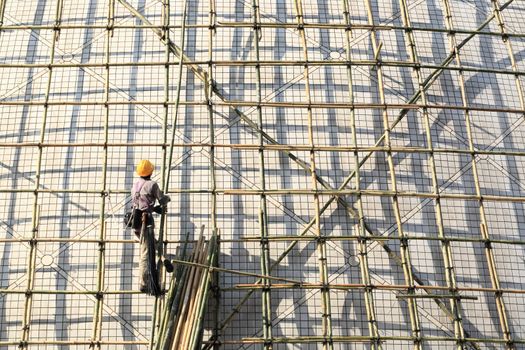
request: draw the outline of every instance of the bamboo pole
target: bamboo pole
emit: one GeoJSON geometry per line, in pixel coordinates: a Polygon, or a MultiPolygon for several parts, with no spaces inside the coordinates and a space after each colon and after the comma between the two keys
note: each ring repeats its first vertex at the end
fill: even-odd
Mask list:
{"type": "MultiPolygon", "coordinates": [[[[408,27],[391,24],[377,24],[372,26],[364,23],[353,23],[349,25],[345,23],[305,23],[303,27],[313,29],[351,30],[360,31],[367,31],[372,29],[378,32],[382,31],[403,30],[407,29],[414,32],[425,32],[451,34],[451,33],[481,36],[502,36],[500,32],[477,30],[462,28],[451,30],[444,28],[433,27],[413,26],[408,27]]],[[[153,24],[129,24],[121,23],[111,25],[111,30],[132,29],[155,29],[159,30],[170,29],[180,29],[182,25],[172,24],[168,26],[153,24]]],[[[54,25],[14,24],[9,25],[2,25],[1,29],[13,31],[18,30],[54,30],[58,26],[54,25]]],[[[253,28],[253,23],[249,22],[236,22],[221,21],[214,22],[213,29],[246,28],[253,28]]],[[[108,25],[96,24],[65,24],[61,23],[59,27],[61,31],[76,29],[108,29],[108,25]]],[[[297,24],[278,22],[259,22],[260,28],[276,28],[297,29],[297,24]]],[[[186,29],[209,29],[209,24],[187,24],[186,29]]],[[[511,38],[525,38],[525,33],[515,33],[511,32],[506,35],[511,38]]],[[[500,7],[503,11],[509,4],[500,7]]],[[[5,4],[7,0],[2,0],[5,4]]]]}
{"type": "MultiPolygon", "coordinates": [[[[480,231],[482,237],[486,240],[484,251],[486,256],[486,260],[492,285],[496,289],[500,288],[498,272],[495,266],[494,255],[490,239],[483,198],[478,199],[479,209],[480,231]]],[[[469,150],[475,149],[471,123],[471,113],[468,109],[469,103],[465,85],[465,78],[462,70],[458,70],[458,78],[459,88],[462,102],[465,108],[464,114],[469,150]]],[[[501,330],[506,341],[506,349],[515,349],[512,340],[512,336],[508,322],[508,318],[505,303],[501,293],[495,293],[495,298],[501,330]]],[[[474,156],[470,156],[470,162],[476,195],[481,195],[481,190],[476,159],[474,156]]],[[[449,44],[450,50],[455,52],[456,62],[457,67],[462,67],[460,52],[455,35],[454,33],[449,36],[449,44]]],[[[445,15],[446,28],[453,29],[453,16],[450,7],[450,2],[447,0],[442,0],[442,4],[445,15]]],[[[492,15],[498,18],[497,12],[492,15]]]]}
{"type": "MultiPolygon", "coordinates": [[[[97,292],[93,318],[92,341],[96,342],[100,340],[102,335],[103,311],[103,299],[104,295],[99,292],[105,289],[105,254],[106,222],[105,216],[106,206],[106,196],[101,194],[100,205],[100,215],[99,246],[97,268],[97,292]]],[[[110,41],[112,34],[110,26],[114,19],[114,8],[115,4],[114,0],[109,0],[107,16],[108,26],[105,37],[104,56],[105,63],[109,63],[110,59],[110,41]]],[[[107,189],[108,147],[103,147],[102,173],[102,177],[100,193],[105,193],[107,189]]],[[[108,142],[109,138],[109,105],[104,104],[104,143],[108,142]]],[[[106,102],[109,101],[110,87],[110,69],[107,65],[105,69],[104,92],[104,98],[106,102]]],[[[101,346],[98,342],[95,347],[100,350],[101,346]]]]}
{"type": "MultiPolygon", "coordinates": [[[[269,241],[266,239],[268,235],[268,225],[267,204],[266,193],[260,193],[259,202],[258,218],[260,241],[260,267],[262,275],[271,275],[270,264],[270,248],[269,241]]],[[[272,324],[272,306],[271,289],[265,287],[271,286],[271,280],[264,278],[261,282],[264,287],[261,295],[262,301],[261,305],[262,309],[262,326],[264,342],[263,348],[267,350],[273,349],[273,345],[271,341],[273,337],[272,324]]],[[[260,50],[259,43],[262,38],[262,32],[258,26],[261,17],[259,4],[259,0],[252,0],[252,9],[253,31],[254,39],[252,39],[256,62],[260,62],[260,50]]],[[[266,190],[265,163],[265,157],[263,148],[259,148],[258,154],[259,174],[259,186],[264,191],[266,190]]],[[[262,131],[258,136],[258,142],[259,146],[264,146],[264,140],[263,133],[264,128],[262,107],[257,107],[257,128],[262,131]]],[[[261,72],[260,65],[255,65],[256,81],[256,96],[258,104],[262,102],[261,79],[261,72]]]]}
{"type": "MultiPolygon", "coordinates": [[[[432,150],[429,154],[429,166],[432,182],[432,189],[434,194],[438,195],[435,199],[434,211],[436,218],[438,232],[438,236],[444,240],[440,239],[441,247],[441,252],[445,271],[445,279],[450,291],[454,297],[449,299],[449,307],[453,316],[452,321],[456,338],[456,349],[460,350],[464,349],[464,338],[471,336],[465,332],[462,320],[462,314],[460,300],[457,296],[456,291],[457,286],[451,247],[450,241],[444,239],[446,237],[443,221],[439,186],[433,149],[433,143],[431,129],[431,124],[428,111],[425,107],[422,111],[424,121],[426,141],[428,148],[432,150]]],[[[408,54],[411,60],[415,63],[420,62],[419,58],[414,34],[407,29],[405,33],[408,54]]],[[[407,28],[411,25],[409,8],[406,0],[399,0],[400,11],[403,24],[407,28]]],[[[426,92],[421,88],[423,81],[420,68],[414,68],[413,71],[414,80],[418,83],[419,92],[423,103],[426,104],[427,100],[426,92]]],[[[476,349],[480,349],[476,344],[469,344],[476,349]]],[[[437,297],[433,295],[426,295],[423,297],[437,297]]],[[[440,306],[444,307],[440,299],[439,302],[440,306]]],[[[414,297],[414,295],[409,295],[406,297],[414,297]]]]}
{"type": "MultiPolygon", "coordinates": [[[[397,181],[395,171],[395,167],[391,150],[386,152],[388,168],[390,175],[390,186],[391,190],[394,194],[391,198],[398,236],[400,237],[400,246],[401,266],[403,271],[405,282],[409,287],[406,292],[409,296],[414,294],[413,286],[415,285],[413,273],[413,268],[408,243],[404,238],[404,232],[403,225],[399,208],[399,198],[397,195],[397,181]]],[[[373,52],[377,62],[375,69],[379,99],[381,104],[386,104],[384,88],[384,80],[381,63],[381,49],[382,43],[378,40],[376,31],[372,30],[370,37],[373,52]]],[[[421,335],[421,330],[419,318],[418,306],[415,299],[409,298],[407,301],[410,320],[411,330],[414,340],[414,350],[422,350],[423,345],[420,339],[421,335]]],[[[391,130],[388,112],[385,108],[382,113],[382,117],[384,141],[385,147],[391,147],[391,142],[390,138],[391,130]]],[[[374,17],[371,0],[365,0],[364,4],[366,8],[368,23],[374,25],[374,17]]]]}
{"type": "MultiPolygon", "coordinates": [[[[516,60],[516,56],[512,44],[511,37],[508,36],[502,12],[502,8],[499,4],[499,0],[491,0],[494,10],[495,17],[496,17],[501,34],[501,38],[506,47],[510,61],[512,70],[517,72],[518,70],[516,60]]],[[[510,332],[510,327],[508,318],[506,315],[506,311],[503,296],[501,295],[496,295],[496,299],[499,304],[499,309],[503,324],[502,330],[507,341],[507,348],[514,348],[512,336],[510,332]]],[[[520,104],[520,107],[524,109],[523,117],[525,117],[525,94],[523,86],[518,75],[515,75],[514,80],[520,104]]],[[[493,272],[492,277],[494,285],[499,288],[500,284],[499,281],[497,268],[494,256],[489,258],[491,259],[493,266],[492,265],[493,272]]],[[[494,240],[489,239],[487,227],[485,225],[485,232],[482,237],[491,243],[494,240]]],[[[489,242],[489,246],[487,249],[491,247],[489,242]]]]}
{"type": "MultiPolygon", "coordinates": [[[[216,242],[217,247],[212,247],[219,251],[216,255],[216,261],[213,263],[219,264],[220,246],[220,232],[217,225],[217,191],[215,152],[215,120],[213,103],[215,92],[214,70],[212,62],[214,58],[213,54],[214,44],[216,15],[215,8],[215,0],[209,0],[208,26],[208,43],[207,47],[208,51],[208,62],[201,80],[204,82],[205,103],[207,104],[208,124],[209,122],[208,131],[209,147],[208,145],[209,161],[208,165],[210,184],[210,198],[211,227],[212,237],[216,238],[216,242]]],[[[218,331],[218,320],[220,309],[220,288],[219,273],[215,273],[214,278],[214,297],[215,301],[214,320],[214,327],[212,333],[212,337],[217,341],[220,335],[218,331]]],[[[218,347],[214,341],[214,346],[217,350],[218,347]]],[[[181,61],[186,61],[183,58],[181,54],[181,61]]]]}
{"type": "MultiPolygon", "coordinates": [[[[374,237],[367,235],[367,230],[365,230],[365,218],[362,201],[362,196],[358,194],[355,201],[357,208],[358,217],[357,224],[357,244],[359,252],[358,256],[360,268],[361,281],[365,285],[371,285],[372,283],[368,261],[368,256],[367,237],[374,237]]],[[[373,291],[365,287],[364,292],[365,305],[369,334],[375,339],[370,343],[372,350],[383,350],[377,321],[373,291]]],[[[351,119],[351,131],[352,143],[356,148],[353,152],[355,178],[354,185],[357,190],[361,189],[361,179],[360,174],[358,146],[355,109],[350,109],[351,119]]],[[[347,65],[347,72],[349,99],[350,103],[354,103],[354,95],[352,65],[347,65]]],[[[345,34],[346,44],[345,49],[347,61],[352,61],[351,50],[351,42],[352,30],[347,30],[345,34]]],[[[350,4],[348,0],[343,0],[344,15],[346,24],[351,28],[350,11],[350,4]]],[[[332,237],[324,237],[329,240],[332,237]]]]}
{"type": "MultiPolygon", "coordinates": [[[[88,345],[92,347],[96,345],[147,345],[148,341],[106,341],[94,342],[87,340],[80,340],[73,340],[64,341],[56,340],[47,340],[29,341],[22,344],[25,345],[61,345],[65,346],[70,345],[88,345]]],[[[279,344],[309,344],[322,343],[323,338],[314,336],[304,336],[302,337],[277,337],[273,338],[273,342],[279,344]]],[[[334,343],[368,343],[375,340],[370,336],[333,336],[334,343]]],[[[262,338],[250,338],[246,338],[225,340],[221,344],[228,345],[244,345],[248,346],[256,344],[261,344],[264,342],[262,338]]],[[[505,340],[497,338],[466,338],[465,341],[488,344],[505,344],[505,340]]],[[[422,339],[428,342],[455,342],[455,337],[437,336],[427,336],[422,339]]],[[[393,341],[410,341],[414,339],[409,336],[384,336],[383,338],[386,342],[393,341]]],[[[0,341],[0,346],[17,345],[22,346],[21,342],[15,341],[0,341]]],[[[516,339],[513,343],[520,344],[525,344],[525,339],[516,339]]],[[[204,343],[207,344],[206,340],[204,343]]]]}
{"type": "MultiPolygon", "coordinates": [[[[237,107],[268,107],[285,108],[340,109],[378,109],[382,110],[387,109],[402,110],[403,117],[410,110],[425,108],[430,109],[435,109],[439,111],[446,110],[471,111],[511,113],[514,114],[523,114],[523,109],[519,108],[514,108],[487,106],[487,107],[473,105],[468,108],[464,106],[441,104],[432,104],[424,105],[420,103],[393,104],[361,103],[356,103],[352,105],[347,103],[326,103],[318,102],[307,104],[300,102],[262,102],[259,104],[254,101],[237,101],[224,99],[224,100],[209,102],[215,106],[225,106],[232,107],[235,111],[237,107]]],[[[36,101],[27,101],[1,100],[0,106],[63,106],[97,106],[112,105],[119,106],[123,105],[127,106],[132,105],[166,105],[164,101],[143,100],[121,101],[78,101],[68,100],[36,101]]],[[[190,106],[203,106],[207,105],[205,101],[181,101],[179,105],[190,106]]],[[[276,143],[267,133],[263,136],[271,143],[276,143]]],[[[177,102],[169,101],[167,105],[175,105],[177,102]]],[[[392,123],[397,125],[401,119],[392,123]]],[[[250,127],[257,131],[252,123],[250,127]]],[[[250,123],[249,119],[245,119],[246,123],[250,123]]],[[[382,143],[383,142],[377,142],[376,146],[382,143]]]]}
{"type": "MultiPolygon", "coordinates": [[[[311,187],[313,191],[314,221],[314,229],[315,235],[319,236],[319,240],[317,240],[317,249],[319,276],[320,282],[324,285],[328,285],[328,273],[326,251],[326,243],[324,231],[321,230],[320,207],[318,188],[318,181],[319,177],[317,174],[315,152],[311,149],[309,153],[310,166],[309,171],[311,178],[311,187]]],[[[321,291],[321,308],[322,330],[324,339],[323,346],[323,350],[333,350],[332,335],[331,302],[329,289],[322,288],[321,291]]],[[[304,17],[302,0],[294,0],[295,13],[300,39],[302,50],[302,55],[305,62],[308,62],[308,48],[304,26],[304,17]]],[[[305,63],[303,72],[306,102],[309,106],[312,103],[310,81],[309,65],[305,63]]],[[[307,107],[307,124],[309,144],[314,148],[313,116],[312,113],[312,108],[307,107]]],[[[261,135],[261,144],[262,142],[262,132],[261,135]]]]}
{"type": "MultiPolygon", "coordinates": [[[[487,155],[491,156],[498,155],[518,157],[525,157],[525,151],[518,151],[493,148],[494,149],[483,149],[471,151],[466,149],[438,148],[434,148],[411,146],[393,146],[389,149],[384,146],[343,146],[317,145],[313,146],[301,144],[288,145],[282,144],[265,144],[262,146],[255,144],[234,144],[214,143],[214,148],[229,148],[239,150],[258,150],[262,148],[263,151],[303,151],[326,152],[340,152],[344,153],[351,152],[363,153],[368,152],[386,152],[388,149],[395,153],[445,154],[480,155],[487,155]]],[[[26,148],[31,147],[35,148],[76,147],[120,147],[169,147],[171,144],[159,143],[144,143],[140,142],[136,143],[85,143],[81,142],[73,143],[44,143],[40,144],[32,142],[18,142],[14,143],[0,143],[0,148],[26,148]]],[[[211,144],[207,142],[194,142],[190,143],[175,143],[173,147],[182,148],[197,148],[210,147],[211,144]]],[[[116,191],[125,191],[118,189],[116,191]]]]}
{"type": "MultiPolygon", "coordinates": [[[[492,239],[491,242],[494,242],[492,239]]],[[[102,240],[101,242],[103,242],[102,240]]]]}
{"type": "Polygon", "coordinates": [[[190,343],[190,349],[197,350],[201,346],[202,338],[202,325],[204,314],[206,307],[207,298],[211,282],[212,274],[210,267],[215,266],[217,261],[217,256],[219,252],[218,239],[217,241],[218,235],[214,233],[211,238],[209,243],[208,256],[206,263],[209,268],[204,270],[205,276],[201,281],[201,286],[202,294],[200,298],[199,308],[196,313],[197,317],[193,328],[194,332],[193,336],[190,343]]]}
{"type": "MultiPolygon", "coordinates": [[[[493,195],[475,194],[443,193],[435,194],[431,192],[416,192],[400,191],[396,192],[389,190],[353,190],[349,189],[343,190],[317,190],[317,191],[306,189],[268,189],[264,191],[256,189],[216,189],[215,191],[207,189],[178,189],[174,188],[167,192],[168,194],[181,193],[207,194],[211,193],[229,195],[235,195],[254,196],[264,194],[268,197],[272,195],[278,195],[295,194],[327,196],[339,200],[347,211],[353,211],[352,216],[357,215],[342,196],[351,195],[357,195],[375,197],[402,197],[425,198],[436,198],[456,200],[482,200],[486,202],[525,202],[525,196],[515,196],[493,195]]],[[[51,189],[36,190],[26,189],[0,189],[0,193],[66,193],[89,194],[99,194],[106,196],[113,194],[129,194],[129,190],[114,190],[101,192],[100,190],[85,190],[75,189],[71,190],[51,189]]],[[[327,202],[321,209],[321,214],[329,206],[332,202],[327,202]]],[[[306,227],[311,228],[311,224],[309,222],[306,227]]],[[[365,229],[370,230],[369,226],[365,229]]]]}
{"type": "MultiPolygon", "coordinates": [[[[270,287],[265,287],[259,283],[245,284],[237,284],[232,287],[226,287],[222,290],[242,290],[251,289],[256,290],[265,288],[276,289],[318,289],[325,288],[336,291],[375,289],[380,290],[393,290],[391,291],[405,290],[410,287],[408,285],[372,284],[367,285],[363,284],[334,284],[324,285],[289,279],[263,275],[234,270],[211,267],[209,269],[212,273],[217,271],[226,273],[264,279],[262,278],[270,279],[277,282],[287,282],[287,284],[283,283],[272,283],[270,287]]],[[[101,292],[94,290],[44,290],[34,289],[30,292],[24,289],[1,289],[0,293],[5,294],[35,294],[88,295],[124,295],[141,294],[141,292],[134,290],[109,290],[101,292]]],[[[495,293],[514,294],[518,295],[525,294],[525,290],[519,289],[499,288],[501,289],[478,287],[465,287],[457,286],[456,292],[472,292],[495,293]]],[[[449,286],[415,285],[413,290],[432,291],[449,291],[449,286]]],[[[174,262],[181,264],[195,265],[201,268],[208,268],[208,266],[184,261],[174,260],[174,262]]]]}
{"type": "MultiPolygon", "coordinates": [[[[24,303],[23,315],[20,342],[20,349],[27,349],[27,342],[29,339],[31,322],[32,304],[33,301],[31,292],[34,287],[36,263],[37,245],[36,241],[31,241],[27,261],[27,282],[26,286],[27,291],[24,303]]],[[[31,235],[32,239],[38,238],[40,208],[39,199],[39,192],[41,176],[43,154],[43,150],[39,148],[37,159],[33,202],[32,207],[32,231],[31,235]]],[[[40,129],[39,141],[44,142],[45,138],[49,106],[45,105],[43,111],[40,129]]],[[[52,36],[49,54],[49,63],[53,65],[55,58],[56,43],[59,35],[59,30],[54,30],[52,36]]],[[[45,90],[45,102],[50,100],[51,83],[53,76],[51,68],[48,68],[48,77],[45,90]]],[[[62,11],[62,0],[57,0],[55,10],[55,24],[59,25],[61,21],[62,11]]]]}
{"type": "MultiPolygon", "coordinates": [[[[189,267],[188,278],[184,284],[181,308],[181,312],[177,315],[178,319],[176,330],[175,329],[173,344],[171,349],[176,350],[180,348],[179,345],[183,340],[184,330],[184,326],[185,322],[181,322],[180,320],[185,320],[188,314],[189,302],[196,280],[194,277],[197,268],[195,265],[189,267]]],[[[194,264],[198,264],[200,262],[204,245],[205,243],[204,237],[201,233],[199,240],[195,249],[194,264]]]]}
{"type": "MultiPolygon", "coordinates": [[[[106,244],[138,244],[137,240],[115,239],[107,239],[103,241],[96,239],[52,238],[18,238],[2,238],[0,243],[23,243],[38,242],[81,243],[98,243],[103,242],[106,244]]],[[[337,242],[344,241],[367,241],[371,242],[378,241],[399,241],[401,238],[394,236],[380,236],[360,235],[351,235],[327,236],[323,238],[327,241],[337,242]]],[[[484,238],[466,237],[447,237],[419,236],[405,235],[404,239],[411,240],[437,241],[440,242],[459,242],[484,243],[488,242],[484,238]]],[[[320,240],[318,236],[304,235],[300,236],[292,235],[294,236],[280,235],[276,236],[268,235],[267,241],[280,242],[294,241],[303,242],[307,242],[320,240]]],[[[227,243],[256,242],[260,242],[260,236],[242,236],[235,239],[222,239],[222,242],[227,243]]],[[[516,245],[525,245],[525,240],[499,239],[491,239],[490,242],[495,244],[516,245]]],[[[191,240],[163,240],[164,244],[194,243],[197,241],[191,240]]]]}
{"type": "MultiPolygon", "coordinates": [[[[372,60],[285,60],[281,61],[277,60],[262,60],[258,63],[253,60],[220,60],[194,61],[184,60],[183,65],[196,67],[211,65],[219,67],[225,66],[260,67],[286,66],[293,67],[301,67],[305,65],[316,66],[346,66],[350,65],[366,67],[373,67],[376,63],[372,60]]],[[[0,63],[0,68],[53,68],[57,69],[72,68],[102,68],[133,67],[161,67],[178,66],[178,62],[150,61],[134,62],[130,61],[128,62],[119,62],[103,63],[91,62],[87,63],[79,62],[62,62],[50,64],[42,63],[0,63]]],[[[417,64],[409,61],[389,60],[382,60],[381,64],[386,67],[397,67],[418,68],[451,71],[459,71],[459,67],[423,63],[417,64]]],[[[465,66],[460,70],[464,71],[478,73],[487,73],[516,76],[525,76],[525,71],[491,68],[465,66]]],[[[163,104],[163,101],[159,101],[158,104],[163,104]]],[[[132,101],[124,101],[128,103],[132,101]]]]}

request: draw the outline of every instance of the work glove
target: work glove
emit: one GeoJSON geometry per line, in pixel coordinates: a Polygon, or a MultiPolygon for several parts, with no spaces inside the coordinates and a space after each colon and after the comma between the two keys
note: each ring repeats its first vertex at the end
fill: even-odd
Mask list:
{"type": "Polygon", "coordinates": [[[164,209],[164,207],[160,205],[153,207],[153,211],[158,214],[162,214],[162,213],[164,209]]]}
{"type": "Polygon", "coordinates": [[[171,199],[169,196],[166,195],[162,197],[159,201],[160,205],[162,206],[166,206],[169,201],[170,203],[171,199]]]}

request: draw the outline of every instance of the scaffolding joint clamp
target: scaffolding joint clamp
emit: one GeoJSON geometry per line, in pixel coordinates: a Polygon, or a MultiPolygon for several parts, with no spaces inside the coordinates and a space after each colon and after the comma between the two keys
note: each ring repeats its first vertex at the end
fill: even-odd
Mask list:
{"type": "MultiPolygon", "coordinates": [[[[26,297],[30,297],[33,293],[32,290],[28,289],[24,292],[24,294],[26,297]]],[[[27,325],[25,326],[24,327],[24,328],[27,327],[28,330],[29,328],[29,326],[27,325]]]]}
{"type": "Polygon", "coordinates": [[[369,238],[365,236],[361,236],[361,235],[357,237],[357,241],[358,243],[362,243],[366,244],[369,239],[369,238]]]}
{"type": "Polygon", "coordinates": [[[374,290],[375,288],[376,287],[372,284],[366,284],[364,287],[365,292],[370,292],[374,290]]]}
{"type": "Polygon", "coordinates": [[[98,300],[102,300],[104,296],[104,295],[102,291],[97,291],[96,295],[95,293],[95,298],[98,300]]]}
{"type": "Polygon", "coordinates": [[[483,239],[483,241],[485,248],[490,249],[492,248],[492,243],[490,239],[488,237],[487,239],[483,239]]]}

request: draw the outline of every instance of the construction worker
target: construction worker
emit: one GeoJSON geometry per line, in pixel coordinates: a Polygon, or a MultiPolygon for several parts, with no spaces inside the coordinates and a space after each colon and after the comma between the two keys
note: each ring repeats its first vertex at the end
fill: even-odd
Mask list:
{"type": "Polygon", "coordinates": [[[157,296],[160,292],[160,288],[158,284],[158,277],[155,262],[155,245],[153,212],[162,213],[170,199],[170,197],[164,194],[157,183],[150,178],[154,170],[154,165],[148,160],[141,160],[136,167],[136,174],[141,177],[134,184],[131,192],[133,201],[133,220],[132,227],[136,236],[140,239],[140,258],[139,262],[140,278],[140,290],[157,296]],[[157,201],[159,206],[154,206],[157,201]]]}

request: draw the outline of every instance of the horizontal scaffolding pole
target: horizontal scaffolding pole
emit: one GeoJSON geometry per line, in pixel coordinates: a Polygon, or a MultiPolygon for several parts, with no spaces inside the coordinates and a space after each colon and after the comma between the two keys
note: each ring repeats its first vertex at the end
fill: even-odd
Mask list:
{"type": "MultiPolygon", "coordinates": [[[[108,340],[92,341],[84,339],[62,340],[30,340],[22,343],[28,345],[148,345],[149,341],[128,341],[108,340]]],[[[378,341],[382,343],[405,341],[409,342],[413,342],[416,338],[408,336],[383,336],[379,339],[368,336],[332,336],[327,340],[337,343],[367,343],[373,341],[378,341]]],[[[320,343],[327,341],[324,337],[316,336],[305,336],[303,337],[280,337],[272,338],[272,342],[285,344],[320,343]]],[[[239,339],[221,339],[219,343],[223,345],[250,344],[259,344],[264,343],[265,338],[243,338],[239,339]]],[[[503,344],[507,341],[497,338],[464,338],[464,342],[473,342],[486,343],[503,344]]],[[[433,342],[441,342],[446,341],[454,343],[457,339],[453,336],[448,337],[444,336],[423,336],[418,339],[433,342]]],[[[0,341],[0,346],[21,345],[21,341],[0,341]]],[[[525,344],[525,339],[513,339],[513,343],[520,344],[525,344]]],[[[217,341],[203,341],[204,344],[211,343],[217,343],[217,341]]]]}
{"type": "MultiPolygon", "coordinates": [[[[183,65],[193,66],[195,65],[235,67],[239,66],[246,67],[272,67],[293,66],[302,67],[309,66],[313,67],[318,66],[328,66],[332,67],[339,66],[368,67],[373,68],[379,65],[386,67],[394,67],[411,68],[469,72],[480,73],[488,73],[517,76],[525,76],[525,71],[511,70],[480,67],[461,66],[439,65],[416,63],[409,61],[367,60],[354,60],[350,61],[342,60],[285,60],[281,61],[277,60],[263,60],[259,61],[249,60],[213,60],[211,61],[183,61],[183,65]]],[[[106,63],[102,62],[74,63],[0,63],[0,69],[19,68],[43,68],[54,69],[58,68],[62,69],[69,68],[106,68],[129,67],[155,67],[178,66],[179,62],[155,61],[149,62],[116,62],[106,63]]]]}
{"type": "Polygon", "coordinates": [[[25,345],[65,345],[63,346],[72,345],[90,345],[90,347],[97,345],[147,345],[149,341],[142,341],[138,340],[134,341],[128,341],[124,340],[120,341],[116,340],[107,340],[93,341],[85,339],[58,340],[43,340],[15,341],[0,341],[0,346],[17,345],[22,348],[25,345]]]}
{"type": "MultiPolygon", "coordinates": [[[[430,342],[455,341],[458,339],[453,336],[448,337],[442,336],[421,336],[417,338],[409,336],[387,336],[381,335],[380,339],[378,338],[367,336],[333,336],[329,338],[325,338],[320,336],[288,337],[278,337],[271,338],[272,343],[289,344],[305,344],[322,343],[328,341],[336,343],[363,342],[371,342],[371,341],[383,343],[391,341],[402,341],[413,342],[417,340],[430,342]]],[[[221,340],[220,344],[263,344],[267,340],[264,338],[244,338],[236,342],[232,341],[221,340]]],[[[505,339],[497,338],[475,338],[467,337],[463,339],[466,342],[489,343],[504,344],[508,342],[505,339]]],[[[525,344],[525,339],[513,339],[513,343],[518,344],[525,344]]]]}
{"type": "MultiPolygon", "coordinates": [[[[394,146],[390,147],[382,146],[333,146],[313,145],[267,144],[262,146],[258,144],[226,144],[214,143],[213,146],[217,148],[226,148],[238,150],[250,150],[257,151],[261,150],[276,151],[300,151],[331,152],[360,152],[364,153],[377,152],[410,153],[420,153],[425,154],[434,153],[474,155],[482,155],[525,156],[525,151],[519,151],[505,150],[497,148],[472,151],[468,149],[436,148],[394,146]]],[[[164,143],[132,142],[103,143],[99,142],[80,142],[76,143],[58,142],[0,142],[0,148],[17,148],[32,147],[36,148],[85,147],[160,147],[165,148],[171,145],[164,143]]],[[[205,148],[210,147],[211,143],[177,143],[173,144],[173,148],[205,148]]]]}
{"type": "MultiPolygon", "coordinates": [[[[139,241],[131,239],[104,239],[106,240],[83,238],[79,239],[74,237],[70,238],[39,237],[37,238],[0,238],[0,243],[29,243],[33,242],[54,243],[87,243],[110,244],[138,244],[139,241]]],[[[489,239],[465,237],[455,237],[423,236],[405,235],[403,239],[419,241],[463,242],[490,244],[525,245],[525,240],[499,239],[489,239]]],[[[365,242],[388,241],[397,241],[402,239],[400,237],[392,236],[352,236],[347,235],[343,236],[324,236],[322,240],[334,242],[361,241],[365,242]]],[[[277,242],[316,242],[322,239],[318,236],[310,236],[306,235],[298,236],[276,236],[268,235],[265,240],[277,242]]],[[[223,238],[220,242],[229,243],[254,242],[260,242],[261,238],[258,236],[246,236],[233,239],[223,238]]],[[[198,241],[192,240],[165,240],[161,243],[168,244],[195,243],[198,241]]]]}
{"type": "MultiPolygon", "coordinates": [[[[374,103],[356,103],[352,104],[348,103],[323,103],[319,102],[315,103],[289,102],[267,102],[245,101],[211,101],[208,103],[205,101],[180,101],[179,105],[184,106],[209,106],[210,104],[214,106],[237,107],[262,107],[318,109],[351,109],[360,110],[364,109],[379,110],[399,109],[408,110],[426,109],[429,110],[439,110],[478,111],[523,114],[525,113],[525,109],[488,106],[477,106],[473,105],[467,107],[459,105],[435,104],[408,104],[401,103],[397,104],[391,103],[382,104],[374,103]]],[[[0,106],[4,105],[9,106],[80,106],[84,105],[89,106],[124,105],[122,106],[137,105],[176,105],[177,103],[173,101],[158,101],[148,100],[138,101],[134,100],[128,101],[99,101],[95,100],[91,101],[55,100],[44,101],[44,100],[21,101],[13,100],[0,100],[0,106]]]]}
{"type": "MultiPolygon", "coordinates": [[[[340,190],[323,190],[301,189],[269,189],[265,190],[251,189],[218,189],[214,190],[206,189],[169,189],[164,192],[171,194],[191,193],[198,194],[217,194],[247,196],[274,195],[314,195],[337,196],[356,195],[378,197],[400,197],[423,198],[466,200],[471,200],[493,202],[525,202],[525,196],[508,196],[481,194],[483,195],[471,194],[447,193],[416,192],[380,190],[354,190],[350,189],[340,190]]],[[[55,193],[97,194],[103,196],[107,196],[113,194],[129,194],[129,190],[122,189],[106,190],[106,191],[82,189],[53,189],[49,188],[45,189],[0,188],[0,193],[55,193]]]]}
{"type": "MultiPolygon", "coordinates": [[[[237,284],[231,287],[221,287],[221,291],[252,289],[295,289],[327,289],[337,291],[362,290],[403,291],[410,289],[425,291],[470,292],[509,294],[525,294],[524,289],[472,287],[464,287],[458,286],[452,289],[448,286],[420,285],[417,284],[413,286],[405,285],[379,284],[372,284],[368,285],[362,284],[343,284],[329,283],[325,285],[320,283],[312,283],[292,280],[294,281],[290,283],[273,283],[269,285],[263,285],[259,283],[251,284],[237,284]]],[[[34,289],[29,291],[20,289],[0,289],[0,294],[17,294],[62,295],[117,295],[142,294],[137,290],[110,290],[106,291],[88,290],[83,291],[77,290],[44,290],[34,289]]],[[[231,274],[252,277],[258,277],[263,275],[259,274],[221,268],[218,271],[215,267],[214,271],[231,274]]],[[[290,280],[269,275],[264,275],[266,279],[277,281],[290,280]]],[[[440,295],[430,295],[429,298],[440,298],[440,295]]]]}
{"type": "Polygon", "coordinates": [[[395,295],[397,299],[451,299],[472,300],[478,300],[478,297],[474,296],[469,296],[454,294],[444,295],[443,293],[442,295],[434,294],[429,295],[429,294],[424,295],[410,294],[412,295],[404,294],[395,295]]]}
{"type": "MultiPolygon", "coordinates": [[[[353,24],[349,25],[342,23],[303,23],[304,29],[346,30],[357,30],[392,31],[390,30],[431,32],[449,34],[466,34],[491,36],[513,38],[525,38],[525,33],[505,33],[488,31],[472,30],[465,28],[451,30],[444,28],[413,26],[403,26],[380,24],[353,24]]],[[[1,25],[0,30],[5,32],[11,30],[54,30],[89,29],[113,30],[126,29],[157,29],[161,30],[174,29],[181,29],[182,26],[177,24],[169,25],[126,24],[115,24],[111,25],[105,24],[71,24],[49,25],[16,24],[12,25],[1,25]]],[[[231,22],[221,21],[211,26],[215,29],[244,28],[254,29],[254,23],[246,22],[231,22]]],[[[255,24],[259,28],[284,28],[294,30],[298,28],[297,23],[291,23],[275,22],[273,23],[264,22],[255,24]]],[[[186,29],[210,29],[210,24],[185,24],[186,29]]]]}

